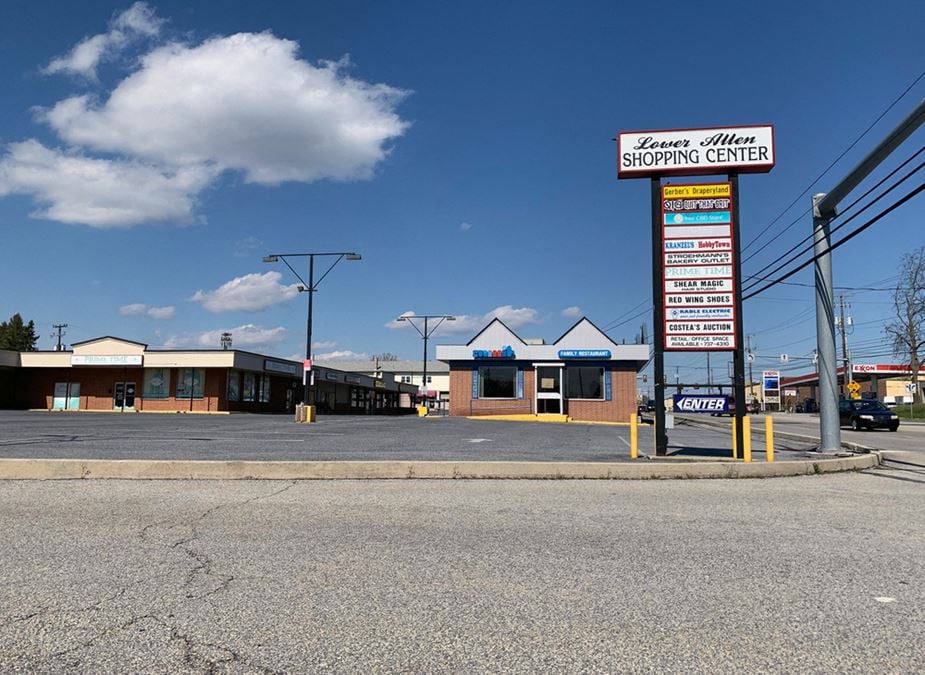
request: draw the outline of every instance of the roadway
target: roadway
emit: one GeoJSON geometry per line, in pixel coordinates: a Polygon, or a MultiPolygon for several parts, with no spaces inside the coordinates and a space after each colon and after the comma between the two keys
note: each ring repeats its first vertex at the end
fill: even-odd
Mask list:
{"type": "Polygon", "coordinates": [[[780,672],[907,673],[925,671],[925,535],[925,472],[880,469],[856,473],[761,480],[657,481],[0,481],[0,672],[616,672],[780,672]]]}
{"type": "MultiPolygon", "coordinates": [[[[901,420],[899,429],[896,433],[885,430],[855,431],[847,426],[841,429],[842,440],[860,444],[874,449],[886,451],[898,457],[915,458],[921,462],[925,462],[925,423],[901,420]]],[[[818,415],[776,413],[772,415],[775,430],[808,436],[818,439],[820,432],[819,427],[820,421],[818,415]]],[[[763,415],[753,415],[752,420],[753,429],[763,429],[763,415]]],[[[715,420],[724,419],[727,426],[729,418],[711,418],[715,420]]],[[[700,416],[701,421],[708,417],[700,416]]]]}

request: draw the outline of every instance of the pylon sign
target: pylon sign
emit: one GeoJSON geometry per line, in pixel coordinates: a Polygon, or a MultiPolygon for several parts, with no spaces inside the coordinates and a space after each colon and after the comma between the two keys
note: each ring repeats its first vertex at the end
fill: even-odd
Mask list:
{"type": "Polygon", "coordinates": [[[731,183],[661,185],[661,208],[664,290],[664,350],[729,351],[736,349],[734,261],[731,183]]]}
{"type": "MultiPolygon", "coordinates": [[[[747,126],[619,132],[617,139],[617,175],[619,179],[649,178],[652,224],[653,300],[655,399],[664,400],[665,388],[664,356],[666,351],[732,351],[734,399],[739,403],[733,414],[740,419],[745,413],[745,391],[739,229],[739,174],[769,172],[775,164],[774,128],[768,124],[747,126]],[[671,176],[707,176],[725,173],[727,182],[665,185],[662,180],[671,176]]],[[[655,455],[667,454],[666,420],[662,406],[657,406],[655,417],[655,455]]],[[[736,443],[744,444],[743,425],[736,424],[736,443]]]]}

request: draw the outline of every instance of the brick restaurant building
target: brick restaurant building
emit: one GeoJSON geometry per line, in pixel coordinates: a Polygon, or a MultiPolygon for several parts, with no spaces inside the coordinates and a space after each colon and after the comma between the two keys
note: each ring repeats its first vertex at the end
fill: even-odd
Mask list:
{"type": "Polygon", "coordinates": [[[582,318],[554,343],[548,345],[542,340],[523,340],[497,318],[491,322],[465,345],[439,345],[436,350],[437,359],[450,366],[450,415],[465,416],[518,415],[557,416],[582,421],[627,422],[636,410],[636,375],[650,359],[649,345],[618,345],[586,318],[582,318]]]}
{"type": "MultiPolygon", "coordinates": [[[[64,410],[139,412],[290,412],[302,398],[302,363],[239,350],[150,350],[143,343],[108,336],[73,344],[71,351],[0,352],[0,407],[64,410]]],[[[314,390],[320,413],[375,414],[411,413],[414,387],[329,368],[316,368],[314,390]]]]}

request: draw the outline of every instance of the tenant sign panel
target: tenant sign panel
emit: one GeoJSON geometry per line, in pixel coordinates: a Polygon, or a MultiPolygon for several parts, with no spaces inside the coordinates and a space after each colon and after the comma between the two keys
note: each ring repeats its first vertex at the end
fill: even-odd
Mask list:
{"type": "Polygon", "coordinates": [[[734,284],[733,208],[731,183],[661,186],[661,209],[663,270],[664,350],[734,350],[736,327],[734,284]]]}
{"type": "Polygon", "coordinates": [[[751,126],[621,132],[618,136],[618,178],[636,178],[677,175],[702,175],[734,172],[741,173],[763,173],[771,170],[775,162],[773,125],[755,125],[751,126]]]}

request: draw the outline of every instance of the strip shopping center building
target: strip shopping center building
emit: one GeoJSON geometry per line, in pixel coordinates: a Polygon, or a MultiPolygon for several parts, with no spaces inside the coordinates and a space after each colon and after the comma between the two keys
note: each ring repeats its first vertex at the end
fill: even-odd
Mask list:
{"type": "MultiPolygon", "coordinates": [[[[73,344],[70,351],[0,352],[0,407],[82,411],[159,412],[289,412],[302,398],[302,363],[239,350],[151,350],[143,343],[108,336],[73,344]]],[[[398,382],[390,377],[377,378],[332,368],[316,367],[313,371],[313,395],[319,413],[374,414],[414,413],[413,400],[416,387],[398,382]]]]}
{"type": "Polygon", "coordinates": [[[559,416],[581,421],[627,422],[636,411],[637,374],[647,363],[650,357],[649,346],[644,344],[618,345],[586,318],[582,318],[554,343],[548,345],[542,340],[524,340],[496,318],[465,345],[438,345],[436,351],[437,358],[450,366],[450,414],[467,416],[516,415],[559,416]]]}

